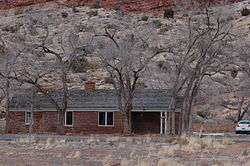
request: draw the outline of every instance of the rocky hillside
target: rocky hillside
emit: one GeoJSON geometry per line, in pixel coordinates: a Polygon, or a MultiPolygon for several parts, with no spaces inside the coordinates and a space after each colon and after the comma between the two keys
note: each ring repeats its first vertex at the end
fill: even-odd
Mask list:
{"type": "MultiPolygon", "coordinates": [[[[116,8],[122,9],[123,11],[136,12],[150,12],[148,11],[158,12],[167,7],[174,5],[174,1],[175,3],[176,1],[175,5],[181,4],[185,1],[179,0],[180,1],[164,0],[127,0],[123,1],[111,0],[58,0],[60,1],[52,0],[10,0],[4,1],[6,0],[0,0],[0,10],[3,9],[8,9],[16,7],[28,6],[36,4],[43,4],[47,2],[52,1],[62,5],[69,5],[82,6],[86,5],[94,7],[111,8],[115,9],[116,8]]],[[[219,0],[209,0],[209,2],[216,3],[224,2],[225,1],[219,0]]],[[[228,2],[238,2],[241,0],[231,0],[228,2]]],[[[199,1],[203,3],[205,2],[203,1],[199,1]]]]}
{"type": "MultiPolygon", "coordinates": [[[[5,11],[0,12],[0,33],[9,35],[12,30],[21,32],[24,27],[24,22],[31,19],[30,15],[32,14],[33,19],[38,19],[38,20],[42,17],[42,21],[49,23],[50,25],[51,36],[60,34],[60,33],[64,32],[66,28],[70,28],[79,29],[76,33],[80,33],[77,35],[84,37],[85,33],[81,31],[81,28],[88,28],[94,26],[98,27],[102,27],[107,23],[106,19],[113,20],[107,24],[116,24],[114,21],[120,17],[120,13],[115,10],[105,10],[102,8],[95,9],[83,6],[77,8],[77,14],[70,8],[64,6],[59,8],[57,4],[50,3],[45,6],[41,8],[42,7],[38,5],[31,7],[26,7],[22,9],[15,10],[5,11]]],[[[137,22],[141,25],[156,24],[159,34],[167,31],[170,35],[177,27],[181,27],[186,18],[184,14],[180,12],[175,14],[175,19],[166,19],[161,16],[158,17],[150,15],[146,16],[148,20],[144,21],[143,19],[146,14],[132,14],[132,22],[137,22]]],[[[72,81],[72,87],[78,86],[82,86],[83,81],[88,80],[86,79],[91,78],[97,81],[98,85],[104,86],[107,73],[97,66],[95,60],[93,57],[89,59],[90,65],[83,73],[73,73],[69,76],[72,81]]],[[[241,3],[237,3],[233,5],[228,5],[228,10],[233,13],[233,23],[238,30],[243,32],[249,31],[249,26],[250,22],[249,17],[242,17],[240,13],[243,7],[249,6],[249,2],[247,1],[241,3]]],[[[108,1],[102,1],[103,4],[111,4],[112,0],[108,1]]],[[[143,3],[149,2],[151,0],[148,0],[143,3]]],[[[18,2],[20,1],[14,0],[13,2],[18,2]]],[[[143,2],[141,1],[137,3],[140,4],[143,2]]],[[[106,81],[108,82],[108,78],[106,81]]]]}

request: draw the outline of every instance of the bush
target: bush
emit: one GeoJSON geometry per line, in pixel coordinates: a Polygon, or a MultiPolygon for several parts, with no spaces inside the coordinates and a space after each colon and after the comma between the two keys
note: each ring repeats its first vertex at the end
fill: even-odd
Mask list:
{"type": "Polygon", "coordinates": [[[246,150],[245,149],[242,153],[242,156],[249,156],[250,155],[250,151],[246,150]]]}
{"type": "Polygon", "coordinates": [[[148,16],[144,16],[140,19],[143,21],[148,21],[148,16]]]}
{"type": "Polygon", "coordinates": [[[76,6],[73,6],[72,9],[73,13],[78,13],[79,11],[76,6]]]}
{"type": "Polygon", "coordinates": [[[20,8],[14,11],[14,15],[20,15],[24,13],[23,9],[20,8]]]}
{"type": "Polygon", "coordinates": [[[92,8],[97,9],[101,8],[100,0],[96,0],[96,1],[92,6],[92,8]]]}
{"type": "Polygon", "coordinates": [[[170,8],[171,9],[166,9],[164,12],[164,18],[174,18],[174,11],[170,8]]]}
{"type": "Polygon", "coordinates": [[[164,61],[161,61],[157,62],[157,64],[158,68],[164,71],[168,71],[168,66],[166,62],[164,61]]]}
{"type": "Polygon", "coordinates": [[[233,141],[232,140],[228,138],[224,138],[222,141],[222,144],[225,145],[232,145],[233,143],[233,141]]]}
{"type": "Polygon", "coordinates": [[[87,15],[90,17],[97,16],[98,15],[98,11],[96,10],[92,10],[88,12],[87,11],[87,15]]]}
{"type": "Polygon", "coordinates": [[[163,25],[162,24],[160,20],[153,20],[153,24],[158,28],[159,28],[163,25]]]}
{"type": "Polygon", "coordinates": [[[66,12],[62,12],[61,14],[62,18],[67,18],[68,17],[68,13],[66,12]]]}
{"type": "Polygon", "coordinates": [[[205,110],[199,110],[201,111],[197,111],[197,115],[205,119],[208,119],[211,115],[211,113],[209,111],[205,110]]]}
{"type": "Polygon", "coordinates": [[[121,17],[125,15],[125,14],[121,7],[119,6],[115,6],[113,9],[115,10],[117,15],[121,17]]]}
{"type": "Polygon", "coordinates": [[[82,73],[86,72],[87,68],[89,65],[89,64],[86,58],[82,57],[80,58],[75,59],[77,60],[72,61],[70,67],[73,73],[82,73]]]}
{"type": "Polygon", "coordinates": [[[250,9],[246,8],[245,8],[241,11],[241,15],[244,16],[248,16],[250,13],[250,9]]]}

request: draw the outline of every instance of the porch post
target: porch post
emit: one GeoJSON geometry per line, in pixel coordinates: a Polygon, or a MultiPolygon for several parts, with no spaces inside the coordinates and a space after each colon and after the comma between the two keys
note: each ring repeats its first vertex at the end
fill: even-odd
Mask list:
{"type": "Polygon", "coordinates": [[[160,112],[160,134],[163,134],[163,112],[160,112]]]}
{"type": "Polygon", "coordinates": [[[172,126],[171,119],[172,119],[171,116],[172,115],[171,112],[172,111],[168,112],[167,111],[167,116],[168,114],[167,119],[168,130],[167,133],[170,134],[171,134],[172,129],[171,131],[172,126]]]}
{"type": "Polygon", "coordinates": [[[175,120],[175,112],[173,112],[172,115],[172,134],[175,135],[176,133],[175,134],[176,129],[175,120]]]}
{"type": "Polygon", "coordinates": [[[167,135],[167,128],[168,130],[167,121],[167,112],[165,110],[164,115],[164,123],[165,125],[164,130],[164,134],[167,135]]]}

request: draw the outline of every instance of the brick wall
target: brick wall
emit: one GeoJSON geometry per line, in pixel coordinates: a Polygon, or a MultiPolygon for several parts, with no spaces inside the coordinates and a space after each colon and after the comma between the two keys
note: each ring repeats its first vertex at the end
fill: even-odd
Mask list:
{"type": "MultiPolygon", "coordinates": [[[[122,133],[123,131],[123,123],[122,114],[119,112],[115,112],[114,117],[114,127],[102,127],[98,126],[98,112],[74,112],[73,118],[74,116],[74,122],[73,127],[64,127],[65,131],[65,134],[101,134],[122,133]]],[[[38,133],[55,133],[57,130],[57,112],[34,112],[33,116],[34,122],[33,126],[32,131],[38,133]]],[[[27,133],[29,130],[29,126],[25,124],[25,112],[20,112],[12,111],[14,112],[9,112],[8,118],[6,120],[6,124],[7,132],[10,133],[16,134],[17,133],[27,133]]]]}

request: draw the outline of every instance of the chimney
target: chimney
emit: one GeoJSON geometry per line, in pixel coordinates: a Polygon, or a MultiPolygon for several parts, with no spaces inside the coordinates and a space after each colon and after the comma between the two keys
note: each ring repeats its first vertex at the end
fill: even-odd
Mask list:
{"type": "Polygon", "coordinates": [[[89,81],[85,82],[85,91],[86,91],[90,92],[95,90],[95,82],[93,81],[89,81]]]}

